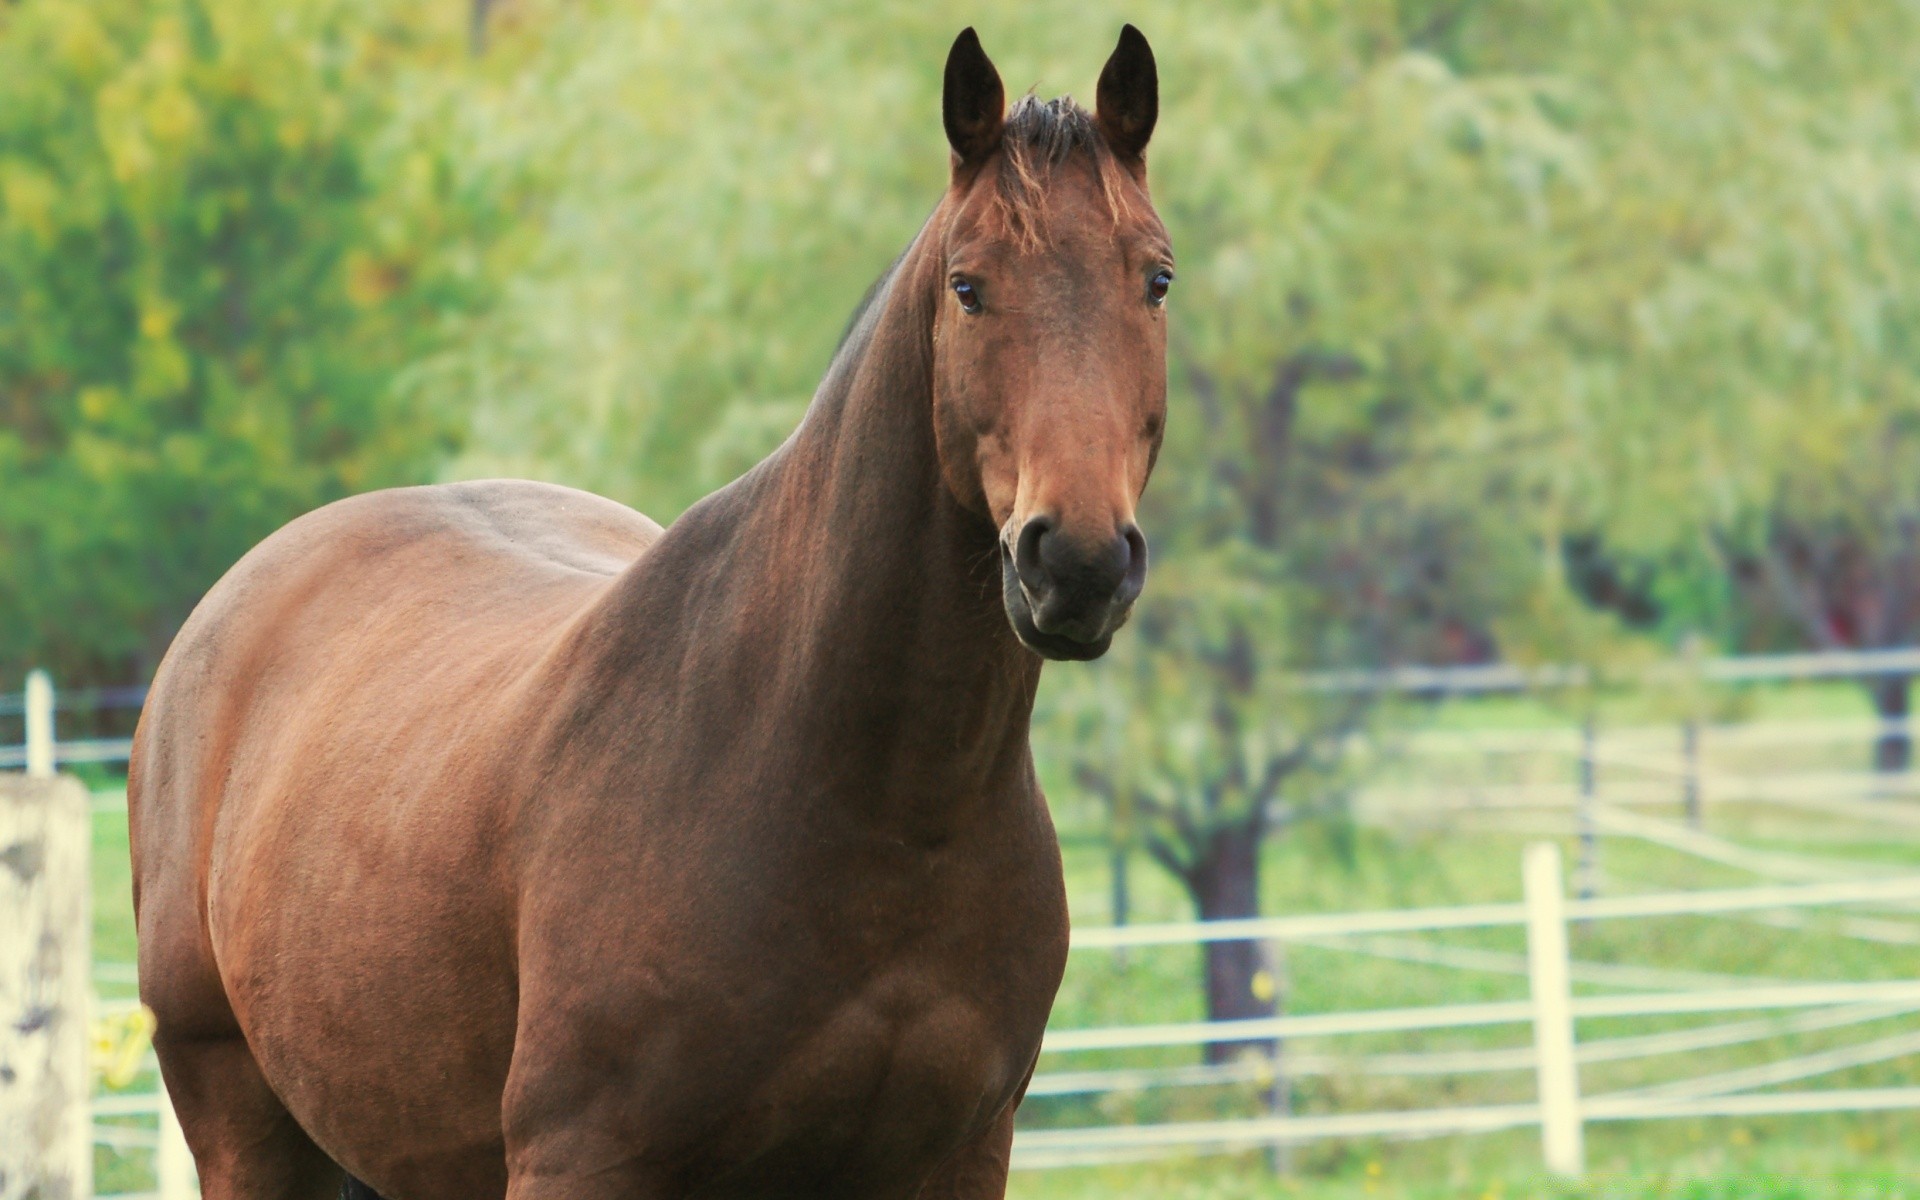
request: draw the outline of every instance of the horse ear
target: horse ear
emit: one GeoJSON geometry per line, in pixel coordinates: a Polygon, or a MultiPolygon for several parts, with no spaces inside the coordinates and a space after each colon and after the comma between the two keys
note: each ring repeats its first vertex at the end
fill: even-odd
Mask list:
{"type": "Polygon", "coordinates": [[[943,99],[943,119],[947,136],[956,158],[956,167],[974,165],[985,159],[1000,144],[1005,112],[1004,90],[998,72],[982,48],[974,29],[970,26],[961,32],[952,45],[945,68],[943,99]]]}
{"type": "Polygon", "coordinates": [[[1110,147],[1123,159],[1141,160],[1157,120],[1158,98],[1157,71],[1154,56],[1146,39],[1132,24],[1125,24],[1116,46],[1102,72],[1097,87],[1096,121],[1110,147]]]}

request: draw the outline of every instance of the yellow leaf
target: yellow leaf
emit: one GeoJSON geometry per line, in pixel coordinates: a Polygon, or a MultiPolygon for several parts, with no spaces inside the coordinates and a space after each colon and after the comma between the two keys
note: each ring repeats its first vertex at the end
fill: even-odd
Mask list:
{"type": "Polygon", "coordinates": [[[139,330],[144,337],[157,340],[167,336],[171,333],[178,315],[177,310],[163,301],[151,300],[142,308],[139,320],[139,330]]]}
{"type": "Polygon", "coordinates": [[[79,396],[79,406],[82,414],[88,421],[97,423],[105,420],[112,408],[116,398],[115,390],[109,387],[96,386],[83,389],[79,396]]]}
{"type": "Polygon", "coordinates": [[[91,1062],[93,1071],[111,1088],[125,1088],[138,1075],[157,1023],[152,1012],[143,1005],[124,1013],[97,1018],[91,1024],[91,1062]]]}
{"type": "Polygon", "coordinates": [[[58,187],[47,174],[21,161],[14,160],[0,163],[0,215],[25,227],[44,243],[53,238],[52,216],[59,199],[58,187]]]}
{"type": "Polygon", "coordinates": [[[148,128],[160,143],[176,145],[186,141],[200,125],[199,110],[190,96],[181,88],[169,87],[160,91],[148,100],[143,114],[148,128]]]}

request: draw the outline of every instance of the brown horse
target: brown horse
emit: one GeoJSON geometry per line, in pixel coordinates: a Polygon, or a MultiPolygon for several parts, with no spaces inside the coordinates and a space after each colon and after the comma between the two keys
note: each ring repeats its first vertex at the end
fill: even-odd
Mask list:
{"type": "Polygon", "coordinates": [[[797,432],[764,462],[665,530],[613,502],[554,486],[502,481],[386,491],[346,500],[296,520],[250,553],[206,596],[166,656],[141,722],[129,788],[143,998],[158,1016],[157,1051],[209,1198],[321,1197],[368,1187],[400,1200],[825,1196],[965,1200],[1003,1196],[1013,1121],[1064,966],[1067,919],[1058,846],[1031,764],[1027,726],[1042,661],[1100,655],[1143,584],[1146,547],[1131,518],[1161,439],[1169,246],[1146,191],[1143,152],[1158,110],[1150,48],[1128,26],[1099,81],[1097,116],[1063,100],[1006,107],[999,77],[969,29],[946,63],[944,123],[953,152],[950,187],[920,234],[868,297],[797,432]]]}

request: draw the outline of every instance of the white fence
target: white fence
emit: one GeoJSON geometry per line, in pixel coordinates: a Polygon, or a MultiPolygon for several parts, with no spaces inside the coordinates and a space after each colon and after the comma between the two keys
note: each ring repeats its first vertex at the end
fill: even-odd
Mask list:
{"type": "MultiPolygon", "coordinates": [[[[1789,913],[1839,905],[1920,903],[1920,876],[1566,900],[1557,845],[1537,842],[1525,851],[1524,902],[1410,910],[1092,929],[1076,932],[1073,948],[1081,951],[1263,939],[1293,944],[1499,926],[1526,928],[1529,1000],[1291,1015],[1257,1019],[1052,1031],[1042,1047],[1050,1062],[1069,1054],[1132,1048],[1261,1042],[1504,1025],[1532,1026],[1530,1047],[1314,1059],[1288,1053],[1289,1072],[1335,1069],[1406,1075],[1531,1070],[1537,1081],[1533,1103],[1022,1131],[1015,1140],[1015,1166],[1027,1169],[1122,1161],[1172,1153],[1229,1151],[1325,1138],[1434,1136],[1539,1126],[1547,1168],[1573,1177],[1582,1171],[1582,1131],[1586,1122],[1920,1108],[1920,1087],[1791,1091],[1760,1090],[1853,1067],[1920,1053],[1920,1030],[1749,1067],[1588,1097],[1579,1092],[1580,1064],[1694,1052],[1790,1032],[1837,1028],[1920,1013],[1920,979],[1725,983],[1657,969],[1576,963],[1569,957],[1567,927],[1572,922],[1789,913]],[[1602,1018],[1767,1012],[1799,1015],[1583,1042],[1575,1037],[1577,1022],[1602,1018]],[[1598,966],[1600,983],[1665,982],[1665,989],[1575,996],[1571,986],[1598,966]]],[[[1213,1066],[1069,1072],[1050,1065],[1035,1077],[1029,1095],[1039,1096],[1256,1079],[1264,1064],[1257,1060],[1213,1066]]]]}

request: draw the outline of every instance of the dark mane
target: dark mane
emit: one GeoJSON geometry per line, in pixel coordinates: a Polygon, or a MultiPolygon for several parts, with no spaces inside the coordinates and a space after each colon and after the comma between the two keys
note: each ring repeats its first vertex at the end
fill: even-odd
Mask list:
{"type": "Polygon", "coordinates": [[[1099,154],[1107,148],[1093,116],[1067,95],[1043,102],[1031,93],[1017,101],[1006,117],[1003,133],[1003,145],[1012,153],[1022,153],[1050,165],[1062,163],[1078,149],[1099,154]]]}
{"type": "Polygon", "coordinates": [[[1001,206],[1024,240],[1041,243],[1046,240],[1045,191],[1052,170],[1082,152],[1089,155],[1110,213],[1117,222],[1131,209],[1122,184],[1123,172],[1095,118],[1068,95],[1044,101],[1029,93],[1016,102],[1005,119],[1002,144],[1003,165],[998,177],[1001,206]]]}

